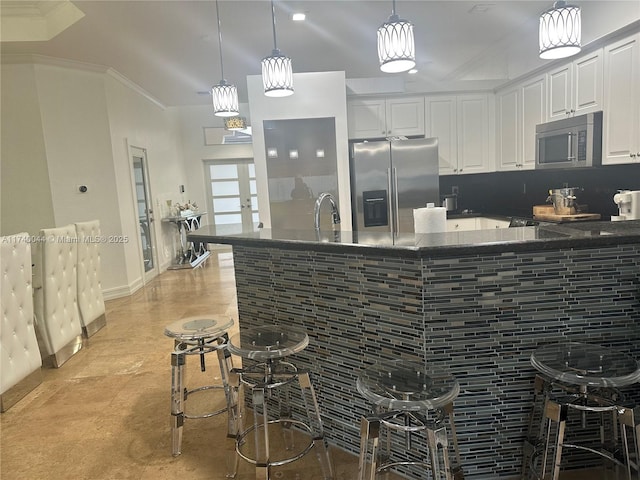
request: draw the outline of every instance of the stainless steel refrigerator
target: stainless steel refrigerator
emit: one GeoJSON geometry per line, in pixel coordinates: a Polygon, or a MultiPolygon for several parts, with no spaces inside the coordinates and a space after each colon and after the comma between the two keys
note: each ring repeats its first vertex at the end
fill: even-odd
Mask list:
{"type": "Polygon", "coordinates": [[[396,233],[414,233],[413,209],[423,207],[430,202],[439,205],[439,179],[438,138],[420,138],[383,141],[360,142],[351,144],[351,181],[353,228],[359,232],[378,231],[396,233]]]}

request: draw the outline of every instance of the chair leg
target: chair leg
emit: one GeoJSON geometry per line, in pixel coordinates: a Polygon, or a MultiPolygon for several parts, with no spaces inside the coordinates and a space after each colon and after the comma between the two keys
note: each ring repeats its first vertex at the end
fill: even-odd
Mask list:
{"type": "Polygon", "coordinates": [[[554,452],[552,480],[558,480],[560,472],[563,443],[566,425],[568,411],[568,407],[557,403],[549,399],[545,402],[545,417],[548,421],[547,436],[545,444],[545,450],[543,458],[543,465],[542,478],[544,478],[546,467],[547,454],[550,438],[551,423],[556,422],[558,426],[554,452]]]}
{"type": "Polygon", "coordinates": [[[380,436],[380,420],[372,417],[362,417],[361,421],[360,436],[360,450],[358,474],[358,480],[367,480],[366,472],[367,466],[367,456],[369,440],[372,441],[371,469],[370,471],[369,480],[375,480],[377,468],[378,451],[380,436]]]}
{"type": "Polygon", "coordinates": [[[266,389],[255,386],[252,390],[252,402],[254,410],[254,426],[255,448],[256,476],[256,480],[269,480],[269,468],[270,460],[268,410],[267,406],[266,389]],[[261,439],[260,432],[262,429],[262,441],[261,439]]]}
{"type": "Polygon", "coordinates": [[[184,369],[186,356],[183,352],[173,351],[171,355],[172,378],[171,379],[171,422],[172,452],[173,456],[178,456],[181,452],[182,437],[184,421],[184,369]]]}
{"type": "Polygon", "coordinates": [[[640,438],[640,406],[632,409],[627,408],[623,408],[618,411],[618,416],[624,452],[627,475],[628,480],[633,480],[633,470],[636,470],[638,480],[640,480],[640,445],[638,441],[640,438]],[[631,441],[632,445],[629,445],[629,440],[627,431],[627,427],[631,427],[631,441]],[[634,450],[635,462],[632,458],[632,449],[634,450]]]}
{"type": "Polygon", "coordinates": [[[440,480],[442,476],[440,466],[440,451],[442,451],[442,461],[444,468],[444,475],[446,480],[452,480],[448,452],[448,445],[446,427],[440,427],[435,429],[429,428],[425,429],[428,444],[432,474],[432,478],[440,480]]]}
{"type": "MultiPolygon", "coordinates": [[[[226,478],[236,478],[239,465],[239,456],[236,451],[236,446],[239,441],[239,436],[243,430],[243,419],[244,411],[242,398],[243,388],[240,379],[240,375],[231,369],[227,371],[228,379],[227,383],[228,387],[227,402],[227,433],[226,448],[227,470],[226,478]]],[[[229,365],[225,359],[225,365],[229,365]]],[[[226,354],[222,353],[223,357],[226,354]]]]}
{"type": "Polygon", "coordinates": [[[325,438],[323,426],[316,395],[308,372],[302,372],[298,374],[298,378],[310,427],[312,428],[313,441],[317,456],[321,466],[324,480],[332,480],[334,477],[333,468],[325,438]]]}
{"type": "Polygon", "coordinates": [[[292,420],[292,412],[289,385],[284,385],[278,389],[278,399],[280,416],[279,416],[285,450],[290,451],[294,448],[294,441],[291,418],[292,420]]]}

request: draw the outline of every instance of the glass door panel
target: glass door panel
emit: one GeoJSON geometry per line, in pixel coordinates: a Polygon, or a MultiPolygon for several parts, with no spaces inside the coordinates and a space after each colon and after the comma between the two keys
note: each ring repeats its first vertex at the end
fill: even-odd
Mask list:
{"type": "Polygon", "coordinates": [[[153,226],[152,224],[154,220],[151,200],[149,190],[149,185],[148,174],[146,164],[146,150],[135,147],[132,147],[132,163],[136,201],[136,212],[138,220],[141,250],[145,277],[145,281],[149,279],[157,274],[155,255],[155,242],[153,226]]]}
{"type": "Polygon", "coordinates": [[[230,225],[235,225],[238,232],[248,232],[253,231],[254,226],[259,220],[255,171],[255,166],[252,159],[240,159],[236,160],[205,161],[205,171],[208,178],[208,189],[209,199],[208,203],[211,207],[211,217],[213,225],[219,226],[223,225],[227,226],[227,232],[230,225]]]}

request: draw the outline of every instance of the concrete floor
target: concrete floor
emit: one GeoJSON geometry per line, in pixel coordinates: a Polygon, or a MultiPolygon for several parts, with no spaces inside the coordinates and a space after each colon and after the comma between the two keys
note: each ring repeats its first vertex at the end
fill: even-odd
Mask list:
{"type": "MultiPolygon", "coordinates": [[[[186,420],[182,452],[178,457],[171,456],[170,417],[170,353],[174,342],[163,335],[164,327],[175,320],[190,316],[212,314],[228,315],[238,320],[232,258],[230,253],[212,254],[205,267],[192,270],[167,271],[130,297],[107,301],[107,326],[94,335],[80,352],[58,369],[43,369],[43,383],[0,417],[0,476],[1,480],[113,479],[157,480],[178,478],[220,480],[225,478],[226,468],[225,451],[226,415],[200,420],[186,420]]],[[[321,480],[319,465],[313,452],[301,460],[272,470],[274,480],[321,480]]],[[[357,457],[335,449],[331,449],[337,480],[356,480],[357,457]]],[[[188,386],[210,382],[210,376],[219,374],[213,358],[207,365],[206,379],[188,359],[187,376],[188,386]]],[[[188,411],[197,414],[210,392],[192,396],[187,403],[188,411]]],[[[237,480],[255,479],[255,470],[249,463],[241,462],[237,480]]],[[[588,480],[602,477],[581,472],[561,477],[588,480]]],[[[216,391],[214,402],[222,402],[222,396],[216,391]]],[[[390,475],[388,480],[400,478],[390,475]]]]}

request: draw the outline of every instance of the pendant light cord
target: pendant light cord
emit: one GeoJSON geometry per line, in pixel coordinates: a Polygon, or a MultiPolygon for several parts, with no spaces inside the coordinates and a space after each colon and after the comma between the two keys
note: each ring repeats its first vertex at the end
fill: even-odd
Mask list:
{"type": "Polygon", "coordinates": [[[276,30],[275,11],[274,4],[273,0],[271,0],[272,21],[273,34],[274,46],[274,50],[277,50],[276,35],[276,30]]]}
{"type": "Polygon", "coordinates": [[[394,0],[392,2],[392,16],[395,16],[396,14],[396,1],[394,0]]]}
{"type": "Polygon", "coordinates": [[[221,24],[219,14],[218,0],[216,0],[216,13],[218,26],[219,46],[220,59],[221,69],[221,77],[224,81],[224,72],[222,56],[222,41],[221,24]]]}

